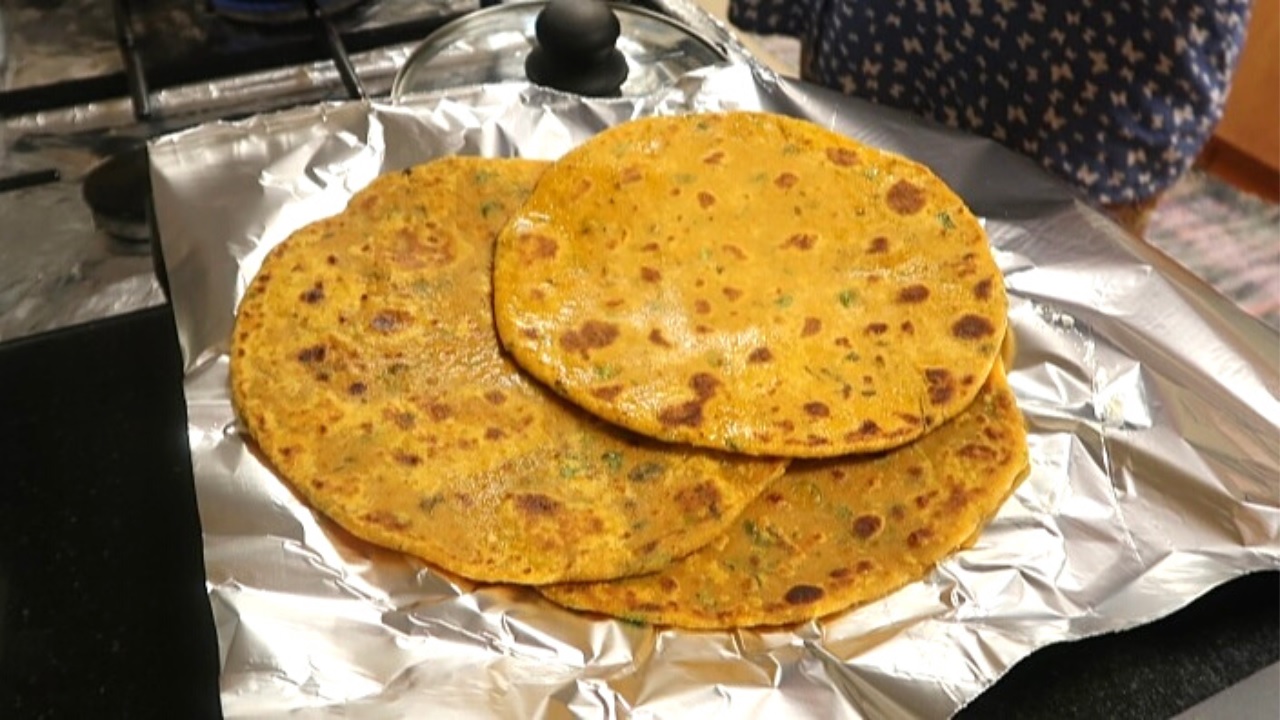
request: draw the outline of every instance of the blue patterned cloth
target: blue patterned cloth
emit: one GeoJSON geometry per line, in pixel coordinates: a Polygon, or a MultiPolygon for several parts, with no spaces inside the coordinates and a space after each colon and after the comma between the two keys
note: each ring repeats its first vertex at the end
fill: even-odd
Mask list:
{"type": "Polygon", "coordinates": [[[1220,118],[1228,86],[1242,43],[1250,9],[1249,0],[849,0],[730,0],[729,17],[734,26],[759,34],[784,34],[802,40],[802,74],[807,80],[885,104],[895,106],[992,138],[1031,157],[1105,204],[1139,203],[1163,191],[1188,169],[1220,118]]]}

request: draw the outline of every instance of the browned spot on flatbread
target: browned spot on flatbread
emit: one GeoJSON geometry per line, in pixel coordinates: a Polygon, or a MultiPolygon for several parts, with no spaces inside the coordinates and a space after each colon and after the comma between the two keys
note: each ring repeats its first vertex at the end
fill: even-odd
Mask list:
{"type": "Polygon", "coordinates": [[[484,437],[489,440],[498,440],[506,437],[506,433],[502,429],[495,427],[488,427],[485,431],[484,437]]]}
{"type": "Polygon", "coordinates": [[[699,427],[703,421],[703,401],[694,400],[663,408],[659,413],[658,418],[662,425],[672,427],[684,426],[689,427],[699,427]]]}
{"type": "Polygon", "coordinates": [[[888,324],[878,322],[868,324],[865,328],[865,333],[869,335],[881,335],[888,331],[888,324]]]}
{"type": "Polygon", "coordinates": [[[918,186],[904,179],[900,180],[890,187],[886,197],[889,208],[896,213],[903,215],[909,215],[919,212],[924,206],[926,202],[926,196],[924,190],[918,186]]]}
{"type": "Polygon", "coordinates": [[[710,373],[695,373],[690,379],[689,385],[695,394],[695,399],[663,408],[658,415],[659,422],[666,426],[676,426],[699,427],[703,421],[703,405],[713,395],[720,384],[720,380],[710,373]]]}
{"type": "Polygon", "coordinates": [[[382,526],[397,531],[404,531],[411,527],[410,523],[398,517],[394,514],[388,511],[374,511],[365,513],[364,518],[369,523],[382,526]]]}
{"type": "Polygon", "coordinates": [[[365,383],[356,381],[350,384],[347,390],[348,394],[355,396],[363,396],[367,390],[367,386],[365,383]]]}
{"type": "Polygon", "coordinates": [[[545,494],[537,493],[525,493],[516,495],[514,499],[517,507],[526,514],[532,516],[545,516],[557,514],[562,509],[562,503],[545,494]]]}
{"type": "Polygon", "coordinates": [[[305,348],[297,353],[296,357],[301,362],[310,364],[313,363],[323,362],[326,356],[326,348],[322,345],[317,345],[311,347],[305,348]]]}
{"type": "Polygon", "coordinates": [[[431,401],[424,404],[424,408],[433,421],[440,422],[450,418],[453,414],[452,407],[445,403],[431,401]]]}
{"type": "Polygon", "coordinates": [[[725,244],[721,246],[724,251],[734,256],[735,259],[740,260],[745,260],[747,256],[746,252],[739,246],[732,244],[725,244]]]}
{"type": "Polygon", "coordinates": [[[824,597],[825,593],[822,588],[811,585],[798,584],[790,588],[785,595],[785,599],[788,604],[795,605],[806,605],[814,603],[824,597]]]}
{"type": "Polygon", "coordinates": [[[627,477],[630,481],[641,483],[650,482],[657,479],[662,476],[666,469],[662,464],[650,461],[642,463],[634,467],[628,472],[627,477]]]}
{"type": "Polygon", "coordinates": [[[933,538],[934,534],[932,530],[928,528],[921,528],[910,533],[907,539],[908,546],[912,548],[918,548],[933,538]]]}
{"type": "Polygon", "coordinates": [[[406,312],[398,310],[382,310],[375,314],[370,322],[370,327],[377,331],[387,333],[398,332],[411,323],[412,317],[406,312]]]}
{"type": "Polygon", "coordinates": [[[719,151],[717,150],[703,157],[701,162],[711,165],[719,165],[724,156],[723,151],[719,151]]]}
{"type": "Polygon", "coordinates": [[[927,493],[917,495],[912,499],[917,508],[923,510],[927,508],[935,497],[938,495],[938,491],[934,490],[927,493]]]}
{"type": "Polygon", "coordinates": [[[915,325],[910,321],[903,321],[900,326],[900,330],[905,334],[909,335],[913,335],[915,331],[915,325]]]}
{"type": "Polygon", "coordinates": [[[982,316],[973,314],[966,314],[954,323],[951,328],[953,336],[968,340],[985,338],[995,335],[995,329],[990,320],[982,316]]]}
{"type": "Polygon", "coordinates": [[[563,334],[560,339],[561,346],[571,352],[580,352],[584,358],[589,357],[590,351],[607,347],[613,343],[619,336],[619,330],[616,324],[595,320],[588,320],[581,324],[578,329],[569,331],[563,334]]]}
{"type": "Polygon", "coordinates": [[[712,193],[705,191],[700,191],[697,196],[700,207],[707,208],[716,203],[716,197],[712,193]]]}
{"type": "Polygon", "coordinates": [[[808,402],[803,407],[804,411],[809,415],[813,417],[830,417],[830,410],[828,406],[821,402],[808,402]]]}
{"type": "Polygon", "coordinates": [[[313,287],[300,294],[300,299],[307,304],[316,304],[320,302],[325,298],[325,294],[322,281],[317,281],[313,287]]]}
{"type": "Polygon", "coordinates": [[[993,282],[991,278],[987,278],[976,283],[973,289],[974,295],[978,300],[988,300],[991,296],[993,282]]]}
{"type": "Polygon", "coordinates": [[[672,347],[671,343],[663,337],[662,331],[654,327],[648,335],[648,340],[652,343],[664,347],[672,347]]]}
{"type": "Polygon", "coordinates": [[[867,250],[867,254],[882,254],[887,252],[889,248],[889,241],[887,237],[881,236],[877,236],[870,241],[867,250]]]}
{"type": "Polygon", "coordinates": [[[876,436],[881,432],[879,425],[873,420],[865,420],[860,425],[858,429],[847,434],[845,438],[851,442],[876,436]]]}
{"type": "Polygon", "coordinates": [[[899,292],[896,300],[900,303],[914,304],[922,302],[928,298],[930,294],[929,288],[921,284],[914,284],[902,288],[899,292]]]}
{"type": "Polygon", "coordinates": [[[456,256],[453,240],[447,236],[443,237],[433,232],[427,232],[425,238],[418,232],[409,228],[404,228],[397,235],[401,245],[392,254],[393,262],[398,266],[410,269],[417,269],[429,266],[443,266],[452,262],[456,256]]]}
{"type": "Polygon", "coordinates": [[[674,578],[670,576],[663,576],[659,582],[660,587],[664,592],[673,593],[678,589],[679,585],[678,581],[674,578]]]}
{"type": "Polygon", "coordinates": [[[401,429],[412,429],[416,423],[416,417],[413,413],[405,411],[397,411],[386,408],[383,412],[383,417],[393,423],[401,429]]]}
{"type": "Polygon", "coordinates": [[[798,176],[790,172],[784,172],[775,177],[774,184],[781,189],[788,189],[794,186],[799,180],[798,176]]]}
{"type": "Polygon", "coordinates": [[[653,283],[661,282],[662,276],[660,271],[654,268],[643,266],[640,269],[640,275],[643,281],[653,283]]]}
{"type": "Polygon", "coordinates": [[[713,374],[704,372],[700,372],[693,375],[690,379],[689,385],[694,391],[696,396],[701,399],[705,399],[712,396],[721,383],[719,379],[713,374]]]}
{"type": "Polygon", "coordinates": [[[591,393],[593,396],[601,399],[607,402],[613,401],[624,389],[622,385],[618,384],[603,386],[592,388],[591,393]]]}
{"type": "Polygon", "coordinates": [[[558,250],[558,243],[553,239],[541,234],[533,234],[525,236],[529,242],[529,257],[532,259],[545,259],[554,258],[558,250]]]}
{"type": "Polygon", "coordinates": [[[852,530],[855,535],[862,539],[869,539],[879,532],[882,528],[884,523],[882,518],[876,515],[861,515],[853,521],[852,530]]]}
{"type": "Polygon", "coordinates": [[[793,234],[783,243],[781,247],[786,248],[795,248],[801,250],[809,250],[813,248],[817,238],[811,234],[793,234]]]}
{"type": "Polygon", "coordinates": [[[721,290],[728,300],[735,301],[743,295],[743,291],[739,289],[731,287],[725,287],[721,290]]]}
{"type": "Polygon", "coordinates": [[[770,361],[773,359],[773,355],[768,347],[760,347],[751,351],[751,352],[748,356],[748,363],[765,363],[770,361]]]}
{"type": "Polygon", "coordinates": [[[502,405],[507,399],[505,394],[499,390],[491,390],[484,393],[485,400],[494,405],[502,405]]]}
{"type": "Polygon", "coordinates": [[[833,163],[837,165],[847,167],[855,165],[858,161],[857,153],[851,149],[840,147],[831,147],[826,150],[826,157],[833,163]]]}
{"type": "Polygon", "coordinates": [[[641,251],[651,252],[655,252],[660,249],[660,245],[655,242],[650,242],[641,246],[641,251]]]}
{"type": "Polygon", "coordinates": [[[711,305],[706,299],[697,299],[694,303],[695,312],[699,314],[709,314],[711,310],[711,305]]]}
{"type": "Polygon", "coordinates": [[[397,463],[411,467],[420,465],[422,462],[422,458],[416,454],[403,451],[395,451],[393,454],[393,458],[397,463]]]}
{"type": "Polygon", "coordinates": [[[943,368],[926,368],[925,374],[930,402],[935,405],[942,405],[948,403],[953,398],[955,390],[955,381],[950,371],[943,368]]]}
{"type": "Polygon", "coordinates": [[[976,443],[969,443],[960,448],[958,455],[965,458],[981,462],[991,462],[996,460],[999,456],[999,452],[990,446],[976,443]]]}
{"type": "Polygon", "coordinates": [[[803,327],[801,331],[801,337],[808,337],[819,333],[822,327],[822,323],[820,319],[815,317],[807,317],[805,319],[803,327]]]}
{"type": "Polygon", "coordinates": [[[683,511],[688,514],[701,516],[705,514],[714,517],[719,517],[721,513],[721,493],[715,484],[708,482],[704,482],[683,489],[676,494],[675,499],[683,511]]]}
{"type": "Polygon", "coordinates": [[[642,179],[643,175],[640,169],[635,166],[629,166],[623,170],[620,176],[621,183],[626,184],[632,183],[642,179]]]}

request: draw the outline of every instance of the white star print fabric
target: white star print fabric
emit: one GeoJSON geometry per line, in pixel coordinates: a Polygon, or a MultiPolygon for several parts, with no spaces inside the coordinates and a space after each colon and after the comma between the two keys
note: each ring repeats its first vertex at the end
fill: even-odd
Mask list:
{"type": "Polygon", "coordinates": [[[759,34],[783,34],[799,38],[804,45],[803,78],[841,91],[905,109],[991,138],[1034,158],[1102,203],[1138,203],[1164,190],[1186,171],[1220,119],[1230,77],[1241,49],[1250,9],[1249,0],[905,0],[730,0],[729,17],[734,26],[759,34]]]}

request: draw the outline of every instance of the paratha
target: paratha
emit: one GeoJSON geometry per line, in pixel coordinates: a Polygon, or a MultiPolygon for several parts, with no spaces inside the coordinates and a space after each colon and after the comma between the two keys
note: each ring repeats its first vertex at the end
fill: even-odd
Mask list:
{"type": "Polygon", "coordinates": [[[694,628],[720,628],[786,624],[812,619],[877,599],[921,577],[952,551],[969,543],[1015,487],[1028,465],[1025,427],[999,363],[973,403],[957,417],[913,443],[882,454],[797,462],[740,516],[735,527],[712,544],[654,574],[610,582],[554,585],[538,588],[547,598],[571,608],[600,612],[639,622],[694,628]]]}
{"type": "Polygon", "coordinates": [[[495,261],[495,312],[500,339],[521,366],[580,406],[607,420],[655,438],[751,454],[826,457],[888,449],[911,441],[968,406],[993,365],[1007,324],[1005,287],[981,226],[959,197],[926,167],[802,121],[769,114],[739,112],[640,119],[601,132],[558,160],[499,237],[495,261]]]}
{"type": "Polygon", "coordinates": [[[266,461],[313,506],[360,538],[422,557],[451,572],[477,580],[527,583],[606,578],[652,571],[712,540],[784,467],[784,461],[678,448],[635,436],[579,411],[522,374],[502,353],[491,321],[491,248],[498,229],[525,198],[545,166],[536,162],[458,157],[383,176],[353,197],[343,213],[301,229],[269,253],[240,305],[233,337],[231,372],[233,401],[245,429],[266,461]]]}

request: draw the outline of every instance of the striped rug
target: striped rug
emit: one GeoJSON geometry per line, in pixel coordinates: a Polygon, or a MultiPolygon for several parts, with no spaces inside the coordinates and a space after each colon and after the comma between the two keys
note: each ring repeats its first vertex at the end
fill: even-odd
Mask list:
{"type": "Polygon", "coordinates": [[[1153,215],[1146,239],[1245,309],[1280,331],[1280,207],[1244,193],[1206,173],[1196,170],[1187,175],[1167,193],[1153,215]]]}

